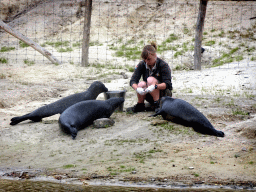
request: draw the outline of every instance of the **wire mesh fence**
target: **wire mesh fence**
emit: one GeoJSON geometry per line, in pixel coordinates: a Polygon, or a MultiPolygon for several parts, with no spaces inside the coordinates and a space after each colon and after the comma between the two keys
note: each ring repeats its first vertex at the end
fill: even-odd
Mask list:
{"type": "MultiPolygon", "coordinates": [[[[168,62],[172,69],[193,69],[193,62],[195,29],[199,6],[199,1],[178,1],[174,0],[164,1],[120,1],[108,0],[102,1],[98,0],[93,2],[89,55],[89,61],[90,65],[107,65],[116,67],[121,66],[133,66],[137,64],[140,59],[140,54],[144,45],[148,44],[152,41],[156,42],[158,46],[158,56],[168,62]]],[[[85,8],[82,2],[67,0],[50,0],[40,1],[24,0],[22,10],[18,10],[16,14],[4,18],[6,23],[26,36],[39,44],[50,52],[63,63],[77,64],[81,64],[84,17],[83,19],[85,8]]],[[[202,66],[222,66],[223,64],[239,66],[241,62],[246,63],[247,66],[255,65],[256,57],[256,48],[255,44],[256,38],[256,19],[251,19],[255,16],[256,2],[229,2],[209,1],[207,8],[203,37],[202,46],[205,50],[202,54],[202,66]]],[[[1,30],[0,33],[0,61],[3,62],[31,65],[35,63],[49,63],[49,61],[39,53],[14,37],[1,30]]],[[[13,1],[7,0],[4,5],[11,7],[13,1]]],[[[0,9],[1,14],[5,13],[6,9],[0,9]]]]}

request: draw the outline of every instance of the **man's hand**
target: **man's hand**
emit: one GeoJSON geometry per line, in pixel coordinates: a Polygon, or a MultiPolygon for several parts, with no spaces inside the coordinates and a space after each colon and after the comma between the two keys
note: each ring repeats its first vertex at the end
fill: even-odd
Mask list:
{"type": "Polygon", "coordinates": [[[144,91],[146,90],[142,89],[144,88],[138,87],[136,90],[137,93],[141,95],[145,95],[147,92],[144,91]]]}
{"type": "Polygon", "coordinates": [[[150,93],[155,90],[155,85],[150,85],[145,91],[145,92],[150,93]]]}

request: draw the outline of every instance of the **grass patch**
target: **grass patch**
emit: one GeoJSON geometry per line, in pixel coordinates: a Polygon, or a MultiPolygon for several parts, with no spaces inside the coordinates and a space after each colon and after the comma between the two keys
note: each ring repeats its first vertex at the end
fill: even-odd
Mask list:
{"type": "Polygon", "coordinates": [[[24,59],[24,63],[28,65],[29,66],[31,66],[35,64],[35,62],[33,61],[27,60],[29,59],[24,59]]]}
{"type": "Polygon", "coordinates": [[[83,44],[80,42],[75,42],[77,43],[73,43],[72,46],[75,47],[79,47],[83,44]]]}
{"type": "Polygon", "coordinates": [[[69,52],[73,51],[73,49],[68,47],[69,48],[61,48],[56,51],[60,52],[69,52]]]}
{"type": "Polygon", "coordinates": [[[116,175],[120,173],[127,172],[131,172],[137,170],[133,167],[127,167],[123,165],[122,165],[118,168],[108,167],[107,169],[110,173],[110,175],[116,175]]]}
{"type": "Polygon", "coordinates": [[[197,173],[193,173],[193,174],[195,177],[199,177],[199,174],[197,173]]]}
{"type": "Polygon", "coordinates": [[[89,46],[102,46],[104,44],[100,43],[97,39],[97,41],[93,41],[89,43],[89,46]]]}
{"type": "Polygon", "coordinates": [[[66,164],[68,165],[64,165],[63,168],[66,169],[73,168],[77,166],[73,164],[66,164]]]}
{"type": "Polygon", "coordinates": [[[15,47],[7,47],[5,46],[1,48],[0,52],[9,52],[7,51],[15,50],[15,47]]]}
{"type": "Polygon", "coordinates": [[[25,48],[30,46],[26,43],[22,41],[19,41],[19,43],[20,47],[25,48]]]}
{"type": "Polygon", "coordinates": [[[220,57],[213,60],[213,63],[212,67],[215,67],[220,66],[226,63],[230,63],[234,61],[235,58],[236,61],[240,61],[243,60],[243,56],[238,55],[238,56],[235,57],[232,55],[238,51],[241,48],[237,47],[232,49],[227,53],[223,52],[221,56],[220,57]]]}
{"type": "Polygon", "coordinates": [[[8,63],[8,59],[7,59],[3,57],[0,58],[0,63],[8,63]]]}
{"type": "Polygon", "coordinates": [[[237,109],[232,110],[232,114],[235,115],[241,115],[245,116],[249,115],[249,112],[246,112],[241,110],[237,108],[237,109]]]}
{"type": "Polygon", "coordinates": [[[154,149],[147,151],[140,152],[134,153],[135,158],[139,160],[139,163],[145,163],[145,159],[148,158],[153,158],[153,155],[152,154],[156,153],[163,152],[163,150],[157,149],[154,148],[154,149]]]}
{"type": "Polygon", "coordinates": [[[205,43],[205,46],[211,46],[215,44],[215,41],[211,40],[213,41],[209,41],[205,43]]]}

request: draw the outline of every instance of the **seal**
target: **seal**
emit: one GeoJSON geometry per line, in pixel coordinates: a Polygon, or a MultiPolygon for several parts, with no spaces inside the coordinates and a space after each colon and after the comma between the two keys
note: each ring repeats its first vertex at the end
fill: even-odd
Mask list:
{"type": "Polygon", "coordinates": [[[10,125],[15,125],[21,122],[29,119],[35,122],[39,122],[42,118],[51,116],[56,114],[60,114],[64,111],[69,107],[79,102],[87,100],[95,100],[99,94],[103,92],[107,92],[108,90],[103,83],[99,81],[94,81],[86,91],[79,93],[74,94],[63,98],[57,101],[39,108],[30,113],[27,114],[22,116],[12,118],[11,121],[10,125]]]}
{"type": "Polygon", "coordinates": [[[59,126],[63,132],[68,133],[66,134],[71,134],[72,138],[75,139],[78,131],[92,124],[94,120],[101,118],[109,118],[118,106],[119,106],[124,102],[124,98],[120,98],[114,97],[104,101],[100,100],[93,100],[83,101],[73,105],[65,110],[60,116],[59,121],[59,126]]]}
{"type": "Polygon", "coordinates": [[[152,116],[163,115],[161,116],[165,119],[170,119],[167,117],[171,116],[171,120],[176,123],[178,123],[186,126],[191,127],[197,132],[204,134],[213,135],[219,137],[223,137],[226,135],[221,131],[219,131],[215,129],[209,121],[203,114],[190,104],[184,100],[171,98],[172,97],[162,97],[160,103],[160,108],[154,115],[150,115],[152,116]]]}

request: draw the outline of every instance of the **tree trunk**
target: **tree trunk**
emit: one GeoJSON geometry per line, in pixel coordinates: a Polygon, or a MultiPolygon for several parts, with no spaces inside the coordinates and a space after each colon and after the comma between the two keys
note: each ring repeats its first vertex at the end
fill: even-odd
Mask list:
{"type": "Polygon", "coordinates": [[[23,35],[19,32],[9,26],[10,25],[5,24],[1,19],[0,21],[0,28],[1,28],[7,32],[20,40],[24,42],[39,52],[51,61],[52,63],[56,64],[61,64],[61,62],[56,58],[48,51],[42,47],[40,46],[36,43],[25,36],[23,35]]]}
{"type": "Polygon", "coordinates": [[[197,70],[201,70],[201,46],[203,34],[204,23],[206,12],[207,4],[208,0],[200,0],[200,4],[198,16],[196,27],[195,45],[194,52],[194,69],[197,70]]]}
{"type": "Polygon", "coordinates": [[[85,9],[84,26],[83,36],[82,53],[82,61],[81,66],[83,66],[84,67],[89,65],[88,59],[89,57],[89,50],[90,32],[91,21],[92,5],[92,0],[84,0],[86,1],[85,5],[85,9]]]}

